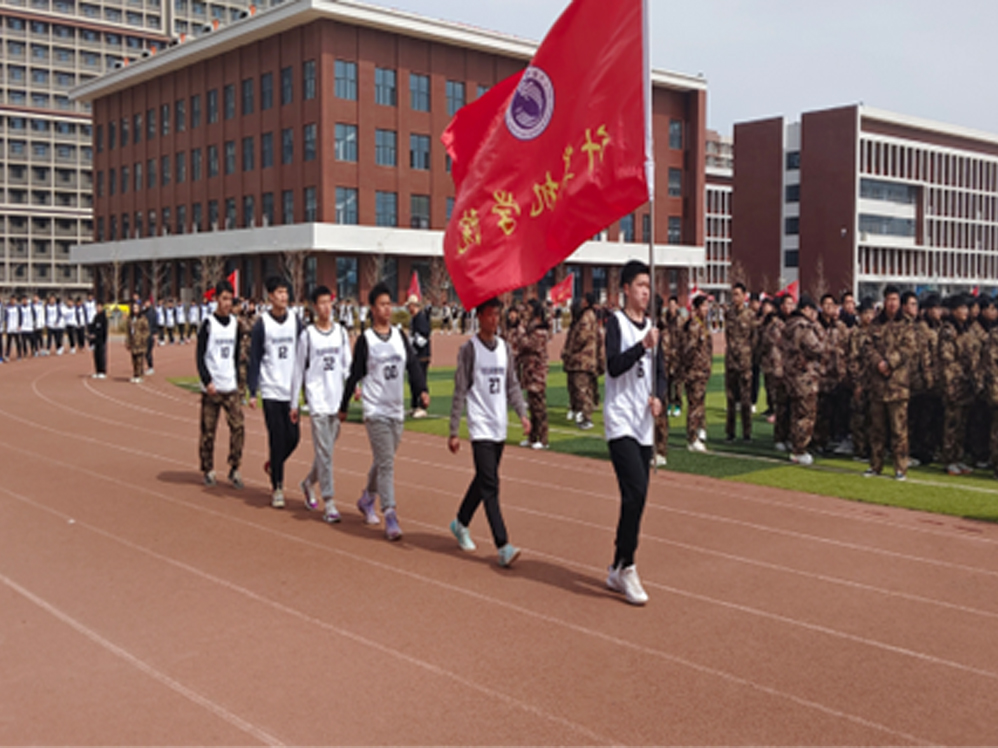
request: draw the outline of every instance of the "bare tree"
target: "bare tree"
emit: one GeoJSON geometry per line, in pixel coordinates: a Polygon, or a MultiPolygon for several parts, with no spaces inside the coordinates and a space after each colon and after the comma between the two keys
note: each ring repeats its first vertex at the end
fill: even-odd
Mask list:
{"type": "Polygon", "coordinates": [[[307,250],[282,251],[282,260],[284,273],[292,287],[292,294],[296,303],[301,303],[304,299],[306,294],[305,271],[307,260],[310,254],[307,250]]]}
{"type": "Polygon", "coordinates": [[[103,293],[103,301],[106,303],[117,303],[121,301],[124,293],[122,263],[117,259],[108,264],[99,265],[98,272],[103,293]]]}
{"type": "Polygon", "coordinates": [[[443,304],[447,301],[451,287],[451,281],[444,257],[433,257],[430,262],[429,275],[426,292],[427,299],[429,299],[433,305],[438,306],[443,304]]]}
{"type": "Polygon", "coordinates": [[[768,273],[763,273],[761,280],[761,288],[762,292],[769,294],[775,294],[782,289],[772,287],[771,279],[768,273]]]}
{"type": "Polygon", "coordinates": [[[200,297],[209,288],[213,288],[221,278],[224,267],[224,258],[220,256],[213,256],[202,256],[199,261],[200,269],[200,283],[201,287],[198,291],[200,297]]]}
{"type": "Polygon", "coordinates": [[[813,279],[811,285],[812,295],[816,301],[821,299],[829,290],[829,283],[825,271],[823,258],[819,256],[816,261],[813,279]]]}
{"type": "Polygon", "coordinates": [[[387,265],[387,259],[385,253],[377,253],[379,254],[369,255],[364,257],[361,262],[362,268],[363,288],[370,289],[385,277],[385,273],[387,265]]]}
{"type": "Polygon", "coordinates": [[[151,296],[154,303],[159,301],[164,294],[171,268],[171,264],[162,262],[158,260],[153,260],[150,265],[141,265],[143,274],[149,282],[151,291],[151,296]]]}
{"type": "Polygon", "coordinates": [[[751,290],[751,279],[744,265],[738,260],[732,260],[729,273],[730,286],[740,282],[751,290]]]}

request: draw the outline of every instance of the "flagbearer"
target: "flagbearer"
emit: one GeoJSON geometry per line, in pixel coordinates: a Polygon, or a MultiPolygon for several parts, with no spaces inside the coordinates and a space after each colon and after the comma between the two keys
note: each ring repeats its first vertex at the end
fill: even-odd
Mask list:
{"type": "Polygon", "coordinates": [[[625,265],[621,274],[621,285],[626,301],[624,310],[616,312],[608,319],[606,329],[606,348],[607,366],[605,416],[606,439],[621,494],[621,505],[616,538],[616,552],[607,580],[608,589],[623,593],[628,603],[642,606],[649,599],[638,578],[635,560],[642,516],[646,500],[654,442],[654,420],[661,412],[663,399],[667,394],[665,363],[658,346],[659,331],[646,314],[651,293],[650,268],[643,263],[632,260],[625,265]],[[657,361],[653,361],[653,351],[657,352],[657,361]],[[654,390],[652,384],[653,371],[655,380],[654,390]]]}

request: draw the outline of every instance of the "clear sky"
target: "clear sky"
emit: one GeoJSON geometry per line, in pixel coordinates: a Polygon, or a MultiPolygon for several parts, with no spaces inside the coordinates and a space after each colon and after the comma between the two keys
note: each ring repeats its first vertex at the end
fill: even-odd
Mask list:
{"type": "MultiPolygon", "coordinates": [[[[730,134],[734,122],[782,114],[794,119],[803,111],[859,102],[878,108],[998,133],[998,100],[995,83],[998,63],[998,0],[651,0],[653,31],[653,62],[656,67],[692,74],[702,73],[708,78],[709,127],[730,134]]],[[[430,16],[465,23],[540,41],[568,0],[367,0],[430,16]]]]}

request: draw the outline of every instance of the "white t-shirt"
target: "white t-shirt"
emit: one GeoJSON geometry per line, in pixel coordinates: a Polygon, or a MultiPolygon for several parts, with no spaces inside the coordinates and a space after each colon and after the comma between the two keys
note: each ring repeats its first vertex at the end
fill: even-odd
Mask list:
{"type": "Polygon", "coordinates": [[[198,325],[200,321],[200,306],[197,304],[191,304],[189,311],[189,323],[193,325],[198,325]]]}
{"type": "Polygon", "coordinates": [[[68,304],[63,303],[61,309],[62,321],[64,327],[78,327],[74,307],[68,304]]]}
{"type": "Polygon", "coordinates": [[[56,329],[60,327],[60,307],[56,304],[47,304],[45,307],[45,316],[46,326],[50,329],[56,329]]]}
{"type": "Polygon", "coordinates": [[[8,305],[6,308],[6,330],[8,334],[15,334],[20,332],[20,309],[18,305],[8,305]]]}
{"type": "Polygon", "coordinates": [[[259,389],[264,400],[291,402],[291,388],[296,349],[297,318],[289,312],[281,324],[269,312],[261,316],[264,329],[264,352],[261,360],[259,389]]]}
{"type": "Polygon", "coordinates": [[[45,304],[40,301],[38,302],[33,302],[32,306],[36,328],[40,330],[45,328],[45,304]]]}
{"type": "Polygon", "coordinates": [[[171,307],[166,307],[165,311],[166,327],[170,328],[175,327],[176,323],[176,317],[175,308],[171,307]]]}
{"type": "Polygon", "coordinates": [[[352,356],[348,333],[341,324],[332,323],[332,328],[325,332],[311,324],[300,333],[291,389],[292,397],[292,407],[297,408],[299,394],[304,384],[306,402],[312,415],[333,415],[337,413],[343,397],[344,385],[352,365],[352,356]]]}
{"type": "Polygon", "coordinates": [[[96,301],[92,300],[86,300],[84,304],[85,317],[87,325],[91,325],[94,321],[96,316],[96,301]]]}
{"type": "MultiPolygon", "coordinates": [[[[652,349],[646,349],[641,359],[629,370],[617,378],[606,374],[606,401],[604,407],[605,432],[607,441],[628,437],[632,438],[643,446],[654,446],[654,419],[648,402],[652,394],[652,349]]],[[[620,351],[607,351],[607,358],[625,351],[642,342],[651,327],[651,322],[648,318],[640,328],[622,312],[617,310],[614,314],[620,329],[621,344],[620,351]]]]}
{"type": "Polygon", "coordinates": [[[466,399],[467,420],[471,441],[505,442],[507,436],[508,414],[506,386],[508,355],[505,341],[497,337],[495,351],[491,350],[476,336],[471,340],[474,347],[474,374],[466,399]]]}
{"type": "Polygon", "coordinates": [[[187,317],[184,305],[178,305],[175,309],[176,321],[178,325],[187,325],[187,317]]]}
{"type": "Polygon", "coordinates": [[[367,348],[366,374],[362,386],[362,397],[364,419],[377,418],[404,421],[405,416],[404,403],[404,388],[407,353],[402,333],[393,326],[386,342],[370,328],[364,332],[367,348]]]}
{"type": "Polygon", "coordinates": [[[23,333],[29,333],[34,331],[33,312],[30,304],[24,304],[21,308],[21,320],[20,331],[23,333]]]}
{"type": "MultiPolygon", "coordinates": [[[[238,324],[234,317],[230,316],[228,324],[224,325],[213,315],[204,322],[208,327],[208,335],[204,358],[205,365],[218,392],[224,394],[235,392],[238,387],[236,368],[236,359],[238,352],[236,346],[238,324]]],[[[206,390],[202,383],[202,391],[206,390]]]]}

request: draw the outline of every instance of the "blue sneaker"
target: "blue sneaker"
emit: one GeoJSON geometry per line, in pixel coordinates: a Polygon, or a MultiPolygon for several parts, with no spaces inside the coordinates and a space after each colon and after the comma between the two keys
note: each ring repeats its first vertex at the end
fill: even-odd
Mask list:
{"type": "Polygon", "coordinates": [[[375,497],[365,490],[357,503],[357,507],[364,517],[365,524],[372,525],[379,525],[380,521],[374,509],[375,497]]]}
{"type": "Polygon", "coordinates": [[[399,526],[395,509],[390,509],[385,512],[385,534],[387,539],[391,541],[396,541],[402,539],[402,532],[399,526]]]}
{"type": "Polygon", "coordinates": [[[498,563],[500,567],[506,568],[510,567],[519,556],[521,552],[519,548],[518,548],[508,543],[498,550],[498,563]]]}
{"type": "Polygon", "coordinates": [[[461,524],[459,520],[455,519],[450,523],[450,529],[457,540],[461,550],[468,552],[474,552],[477,548],[470,535],[469,529],[461,524]]]}

